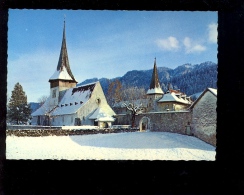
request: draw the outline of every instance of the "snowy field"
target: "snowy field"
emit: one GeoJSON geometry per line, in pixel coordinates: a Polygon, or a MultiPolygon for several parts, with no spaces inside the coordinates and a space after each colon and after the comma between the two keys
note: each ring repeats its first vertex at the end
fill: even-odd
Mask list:
{"type": "Polygon", "coordinates": [[[6,141],[6,159],[52,159],[59,160],[63,159],[70,160],[206,160],[211,161],[215,160],[216,151],[214,147],[194,137],[166,132],[132,132],[128,133],[96,134],[91,135],[59,136],[31,137],[27,137],[7,136],[6,141]]]}

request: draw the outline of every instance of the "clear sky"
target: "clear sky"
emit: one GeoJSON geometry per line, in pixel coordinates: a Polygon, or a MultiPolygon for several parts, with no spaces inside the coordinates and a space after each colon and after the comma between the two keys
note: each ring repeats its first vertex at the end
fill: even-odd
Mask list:
{"type": "Polygon", "coordinates": [[[175,68],[186,63],[197,64],[207,61],[211,61],[217,63],[217,12],[163,11],[96,11],[92,10],[88,11],[84,10],[13,10],[9,9],[8,34],[8,97],[10,97],[15,84],[19,81],[27,95],[28,102],[37,102],[40,97],[44,95],[49,95],[50,86],[48,81],[54,72],[57,66],[61,45],[64,20],[65,15],[66,27],[66,40],[70,65],[74,76],[79,83],[90,78],[112,78],[124,75],[127,71],[134,70],[147,70],[153,68],[154,57],[157,57],[157,66],[162,67],[175,68]]]}

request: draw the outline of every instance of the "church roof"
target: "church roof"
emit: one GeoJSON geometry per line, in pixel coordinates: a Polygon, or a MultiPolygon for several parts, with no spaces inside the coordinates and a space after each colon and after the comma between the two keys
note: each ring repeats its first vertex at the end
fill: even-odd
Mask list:
{"type": "MultiPolygon", "coordinates": [[[[85,85],[80,86],[78,87],[67,89],[63,97],[56,108],[54,109],[53,110],[51,114],[54,115],[59,115],[72,114],[77,112],[90,98],[93,91],[95,87],[97,82],[96,83],[92,83],[85,85]]],[[[39,108],[36,112],[32,113],[32,116],[44,115],[47,111],[48,110],[44,108],[49,106],[48,105],[50,99],[48,99],[41,108],[39,108]]]]}
{"type": "Polygon", "coordinates": [[[77,82],[74,77],[71,71],[68,58],[68,55],[66,43],[65,25],[65,20],[64,22],[63,35],[62,42],[59,59],[58,64],[56,70],[52,76],[50,77],[49,81],[54,80],[60,79],[65,80],[70,80],[76,82],[77,82]]]}
{"type": "Polygon", "coordinates": [[[153,71],[151,81],[150,86],[147,92],[147,94],[164,94],[160,86],[159,80],[158,77],[158,73],[156,63],[156,58],[155,58],[153,71]]]}

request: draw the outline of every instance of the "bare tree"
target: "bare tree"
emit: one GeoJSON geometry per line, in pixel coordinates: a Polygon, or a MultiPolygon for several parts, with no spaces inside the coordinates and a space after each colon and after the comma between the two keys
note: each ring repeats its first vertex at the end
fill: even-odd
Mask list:
{"type": "Polygon", "coordinates": [[[39,99],[40,104],[42,103],[41,108],[44,114],[44,118],[43,125],[49,126],[51,127],[52,123],[51,125],[51,120],[56,117],[53,115],[54,111],[57,107],[58,106],[52,106],[50,102],[50,98],[46,96],[43,96],[40,98],[39,99]],[[43,102],[40,101],[41,99],[43,102]]]}
{"type": "Polygon", "coordinates": [[[131,120],[132,128],[135,127],[135,119],[138,114],[143,112],[145,110],[146,106],[146,101],[145,96],[146,98],[146,93],[144,88],[132,87],[128,87],[130,88],[127,88],[122,91],[122,96],[124,101],[123,104],[127,109],[129,111],[130,111],[131,116],[131,120]]]}
{"type": "Polygon", "coordinates": [[[115,102],[120,102],[122,100],[121,89],[122,91],[122,86],[121,82],[117,79],[113,81],[110,81],[109,83],[107,97],[108,104],[112,106],[113,106],[115,102]]]}
{"type": "Polygon", "coordinates": [[[38,101],[41,107],[46,101],[47,101],[48,97],[49,96],[44,95],[42,96],[38,99],[38,101]]]}

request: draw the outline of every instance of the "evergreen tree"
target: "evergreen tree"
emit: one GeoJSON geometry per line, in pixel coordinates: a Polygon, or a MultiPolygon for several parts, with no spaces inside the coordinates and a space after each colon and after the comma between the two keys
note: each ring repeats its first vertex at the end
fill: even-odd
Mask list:
{"type": "Polygon", "coordinates": [[[8,104],[8,111],[7,116],[8,114],[8,118],[11,122],[15,122],[17,124],[25,123],[30,118],[31,110],[30,106],[31,105],[27,104],[27,97],[24,92],[22,86],[18,83],[14,86],[14,91],[13,89],[12,94],[8,104]]]}

